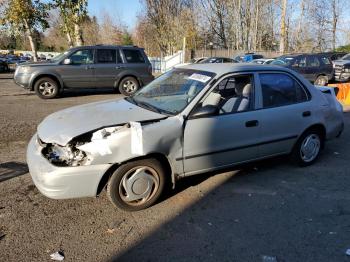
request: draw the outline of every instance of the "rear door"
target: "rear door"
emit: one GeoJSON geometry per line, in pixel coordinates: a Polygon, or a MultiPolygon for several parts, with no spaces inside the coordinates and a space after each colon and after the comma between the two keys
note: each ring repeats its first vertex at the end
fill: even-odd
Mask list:
{"type": "Polygon", "coordinates": [[[96,61],[95,69],[96,87],[116,87],[118,80],[118,74],[123,70],[123,66],[120,55],[119,49],[113,48],[108,49],[104,48],[97,48],[96,53],[95,63],[96,61]]]}
{"type": "Polygon", "coordinates": [[[312,106],[310,94],[304,86],[293,76],[289,74],[281,72],[268,72],[264,73],[259,73],[259,80],[260,84],[259,95],[259,106],[261,106],[261,110],[258,110],[261,123],[261,129],[262,137],[259,148],[260,157],[266,157],[290,152],[299,135],[310,126],[311,119],[315,109],[312,106]]]}
{"type": "Polygon", "coordinates": [[[150,65],[148,60],[139,49],[133,48],[129,48],[125,47],[120,50],[122,50],[122,54],[124,61],[124,68],[131,72],[137,77],[143,81],[143,84],[148,84],[149,81],[151,81],[150,76],[151,72],[150,71],[150,65]]]}
{"type": "Polygon", "coordinates": [[[314,82],[316,79],[318,75],[322,74],[322,71],[321,64],[317,56],[315,55],[308,55],[307,58],[306,77],[310,82],[314,82]]]}
{"type": "Polygon", "coordinates": [[[94,58],[94,49],[80,49],[71,54],[68,58],[71,60],[71,64],[65,65],[67,64],[61,64],[57,70],[61,76],[65,87],[72,88],[76,88],[95,87],[95,76],[94,69],[95,71],[94,58]]]}

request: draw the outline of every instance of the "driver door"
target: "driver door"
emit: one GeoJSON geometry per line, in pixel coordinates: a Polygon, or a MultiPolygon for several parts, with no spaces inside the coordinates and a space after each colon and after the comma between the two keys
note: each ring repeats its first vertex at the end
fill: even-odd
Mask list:
{"type": "Polygon", "coordinates": [[[207,97],[197,107],[215,103],[218,108],[218,113],[211,115],[198,117],[192,116],[186,121],[184,133],[184,169],[186,175],[190,175],[220,168],[255,159],[258,157],[258,143],[260,135],[260,128],[258,116],[255,111],[255,89],[254,74],[246,74],[232,75],[220,81],[207,97]]]}
{"type": "Polygon", "coordinates": [[[80,49],[73,53],[68,57],[72,62],[69,64],[62,64],[59,68],[59,72],[62,78],[65,87],[70,88],[76,88],[95,87],[95,78],[94,53],[94,49],[80,49]]]}

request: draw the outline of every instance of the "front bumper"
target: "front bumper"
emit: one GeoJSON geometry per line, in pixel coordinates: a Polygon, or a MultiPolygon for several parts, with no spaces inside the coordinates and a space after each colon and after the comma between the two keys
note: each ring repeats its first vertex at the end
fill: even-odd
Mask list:
{"type": "Polygon", "coordinates": [[[14,78],[15,83],[20,86],[26,89],[29,89],[30,87],[29,82],[30,84],[30,79],[31,75],[29,74],[15,73],[14,78]]]}
{"type": "Polygon", "coordinates": [[[45,158],[43,156],[41,152],[42,148],[37,141],[37,134],[35,134],[30,141],[27,150],[27,162],[32,179],[35,185],[42,194],[50,198],[57,199],[63,199],[83,197],[94,197],[96,196],[99,183],[102,177],[110,167],[111,164],[94,165],[71,167],[58,167],[53,165],[45,158]]]}
{"type": "Polygon", "coordinates": [[[342,82],[345,81],[349,81],[350,79],[350,72],[340,71],[336,71],[335,74],[335,80],[338,81],[342,82]]]}

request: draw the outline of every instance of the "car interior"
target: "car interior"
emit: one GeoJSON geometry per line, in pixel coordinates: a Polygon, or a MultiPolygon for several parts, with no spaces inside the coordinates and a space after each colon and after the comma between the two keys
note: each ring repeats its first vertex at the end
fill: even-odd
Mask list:
{"type": "Polygon", "coordinates": [[[217,106],[219,109],[219,114],[223,114],[247,111],[251,109],[253,104],[252,101],[252,90],[253,92],[252,84],[252,80],[251,76],[236,76],[223,79],[218,85],[209,95],[202,104],[202,106],[211,105],[217,106]]]}

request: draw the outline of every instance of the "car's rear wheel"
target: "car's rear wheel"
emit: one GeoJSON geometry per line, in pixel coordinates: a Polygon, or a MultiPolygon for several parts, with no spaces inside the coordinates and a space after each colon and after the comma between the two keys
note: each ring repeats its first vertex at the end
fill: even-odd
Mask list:
{"type": "Polygon", "coordinates": [[[155,159],[145,159],[126,163],[120,166],[112,175],[107,186],[107,194],[111,202],[118,208],[129,211],[135,211],[144,209],[154,204],[160,196],[164,188],[165,182],[165,172],[161,163],[155,159]]]}
{"type": "Polygon", "coordinates": [[[34,90],[39,97],[43,99],[50,99],[54,98],[58,95],[59,91],[59,87],[56,81],[51,78],[47,77],[43,77],[36,81],[34,86],[34,90]]]}
{"type": "Polygon", "coordinates": [[[324,138],[321,132],[317,129],[311,129],[307,131],[300,137],[295,146],[292,153],[292,160],[297,164],[300,166],[308,166],[314,163],[317,159],[320,153],[322,148],[323,148],[324,138]]]}
{"type": "Polygon", "coordinates": [[[318,76],[314,83],[314,85],[323,86],[327,85],[328,81],[328,78],[325,76],[318,76]]]}
{"type": "Polygon", "coordinates": [[[119,89],[120,93],[126,96],[129,96],[135,93],[140,87],[140,85],[137,79],[133,77],[126,77],[122,79],[119,84],[119,89]]]}

